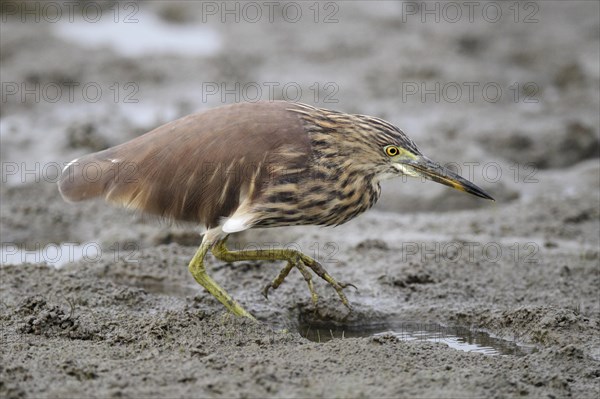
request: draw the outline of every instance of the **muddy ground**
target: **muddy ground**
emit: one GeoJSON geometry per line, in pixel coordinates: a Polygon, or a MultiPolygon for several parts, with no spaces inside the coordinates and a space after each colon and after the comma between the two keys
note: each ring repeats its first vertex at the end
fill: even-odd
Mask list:
{"type": "Polygon", "coordinates": [[[600,280],[599,47],[600,24],[598,2],[541,2],[477,2],[470,18],[469,6],[461,3],[380,2],[274,3],[271,16],[268,4],[252,3],[262,14],[231,1],[229,15],[221,2],[88,3],[75,6],[72,19],[64,3],[61,14],[34,1],[28,4],[38,11],[24,13],[23,3],[2,2],[1,51],[2,106],[0,112],[2,176],[1,191],[2,262],[0,292],[1,347],[0,394],[3,398],[153,397],[598,397],[600,390],[600,280]],[[225,265],[208,256],[209,273],[261,321],[257,324],[227,315],[220,304],[195,284],[186,267],[200,240],[197,226],[171,225],[95,202],[72,205],[63,202],[56,188],[56,169],[77,156],[117,144],[191,111],[257,98],[264,100],[285,99],[382,117],[402,127],[429,157],[454,167],[498,199],[493,204],[429,182],[396,180],[385,183],[382,200],[373,210],[338,228],[309,227],[251,231],[233,237],[233,247],[293,245],[320,259],[332,275],[359,288],[347,290],[352,312],[342,306],[331,287],[315,279],[320,301],[315,309],[303,280],[296,271],[266,300],[260,291],[284,265],[273,261],[225,265]],[[519,354],[469,352],[448,346],[443,334],[458,326],[519,345],[519,354]],[[389,334],[368,336],[374,325],[400,333],[406,323],[438,326],[440,339],[400,340],[389,334]],[[324,333],[320,343],[300,335],[310,329],[324,333]],[[349,334],[325,342],[328,329],[349,334]],[[365,337],[349,337],[357,330],[365,337]]]}

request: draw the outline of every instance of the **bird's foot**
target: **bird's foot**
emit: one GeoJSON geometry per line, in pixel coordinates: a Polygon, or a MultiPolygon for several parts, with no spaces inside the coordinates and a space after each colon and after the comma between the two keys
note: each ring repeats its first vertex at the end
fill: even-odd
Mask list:
{"type": "MultiPolygon", "coordinates": [[[[332,286],[336,291],[342,303],[350,310],[352,310],[348,300],[343,290],[349,286],[357,289],[357,287],[351,283],[339,282],[328,273],[325,269],[318,261],[303,254],[301,254],[301,260],[305,265],[309,267],[320,277],[332,286]]],[[[312,285],[312,280],[309,284],[312,285]]],[[[314,303],[314,297],[313,300],[314,303]]]]}
{"type": "Polygon", "coordinates": [[[277,289],[283,282],[291,270],[292,268],[296,267],[300,272],[303,276],[308,286],[308,288],[311,294],[311,299],[315,308],[318,302],[318,296],[314,288],[314,285],[312,281],[312,277],[310,273],[302,262],[301,260],[295,259],[293,260],[289,260],[285,268],[281,270],[277,277],[270,283],[265,286],[262,291],[263,296],[268,299],[268,293],[270,289],[277,289]]]}
{"type": "Polygon", "coordinates": [[[353,285],[348,283],[340,283],[331,276],[318,261],[294,249],[247,250],[241,251],[229,251],[225,245],[225,239],[215,243],[212,247],[212,252],[218,259],[228,262],[232,262],[246,260],[270,260],[277,259],[286,260],[287,264],[273,281],[262,289],[262,294],[268,298],[269,289],[277,289],[283,282],[293,268],[297,268],[303,276],[308,286],[313,304],[316,306],[318,301],[318,296],[314,288],[311,274],[309,268],[316,274],[328,283],[335,289],[343,304],[350,309],[349,301],[342,290],[350,286],[357,288],[353,285]]]}

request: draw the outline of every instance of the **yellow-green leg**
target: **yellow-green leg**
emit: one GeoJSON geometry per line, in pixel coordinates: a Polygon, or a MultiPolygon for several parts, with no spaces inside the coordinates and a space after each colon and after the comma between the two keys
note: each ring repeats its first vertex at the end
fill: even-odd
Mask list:
{"type": "Polygon", "coordinates": [[[196,253],[189,264],[189,270],[197,282],[201,285],[225,306],[229,311],[238,316],[243,316],[255,320],[255,318],[248,312],[206,273],[205,267],[203,263],[205,256],[210,248],[211,244],[208,233],[204,235],[202,242],[196,253]]]}
{"type": "Polygon", "coordinates": [[[215,243],[212,249],[212,253],[220,260],[227,262],[232,262],[248,260],[283,260],[288,262],[276,278],[262,292],[266,296],[270,288],[276,289],[288,275],[292,268],[296,267],[300,271],[307,283],[310,291],[312,300],[316,304],[318,297],[314,289],[311,276],[305,266],[309,267],[316,274],[332,286],[336,291],[342,302],[346,307],[350,308],[349,302],[342,289],[351,286],[357,288],[353,285],[348,283],[341,283],[335,280],[323,267],[318,261],[294,249],[247,250],[239,251],[232,251],[228,250],[225,244],[228,237],[225,238],[215,243]]]}

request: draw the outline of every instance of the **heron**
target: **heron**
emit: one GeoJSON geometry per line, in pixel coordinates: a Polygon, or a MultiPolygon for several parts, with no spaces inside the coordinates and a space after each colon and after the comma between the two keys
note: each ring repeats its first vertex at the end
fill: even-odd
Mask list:
{"type": "Polygon", "coordinates": [[[316,260],[295,249],[283,248],[231,250],[226,245],[229,235],[250,229],[302,225],[336,226],[347,222],[372,207],[380,196],[380,181],[403,176],[425,178],[485,199],[494,200],[491,196],[471,182],[424,156],[413,141],[399,128],[377,117],[347,113],[284,101],[262,101],[226,105],[185,116],[119,145],[80,157],[67,164],[58,182],[59,191],[66,201],[75,202],[96,198],[131,209],[175,221],[192,222],[205,227],[201,242],[188,267],[195,280],[236,316],[255,318],[207,274],[204,259],[209,251],[220,261],[231,263],[240,261],[281,260],[287,264],[262,292],[267,297],[269,290],[278,288],[294,268],[300,272],[308,286],[312,301],[316,306],[318,298],[312,279],[312,272],[333,287],[343,304],[350,308],[344,289],[352,284],[338,281],[316,260]]]}

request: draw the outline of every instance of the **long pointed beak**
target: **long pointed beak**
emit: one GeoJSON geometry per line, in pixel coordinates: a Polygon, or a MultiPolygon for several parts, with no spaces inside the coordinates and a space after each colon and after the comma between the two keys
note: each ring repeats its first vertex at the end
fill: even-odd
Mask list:
{"type": "Polygon", "coordinates": [[[420,157],[414,160],[405,162],[404,164],[412,168],[416,174],[431,180],[467,193],[486,199],[496,201],[492,197],[483,190],[471,182],[425,157],[420,157]]]}

